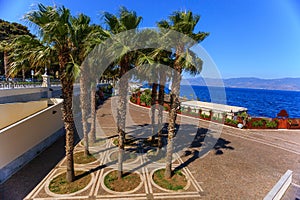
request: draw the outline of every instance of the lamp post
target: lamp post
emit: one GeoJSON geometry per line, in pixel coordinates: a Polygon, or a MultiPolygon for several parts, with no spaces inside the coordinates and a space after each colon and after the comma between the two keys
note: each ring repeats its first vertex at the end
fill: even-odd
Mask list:
{"type": "Polygon", "coordinates": [[[32,81],[33,83],[33,80],[34,70],[31,70],[32,81]]]}

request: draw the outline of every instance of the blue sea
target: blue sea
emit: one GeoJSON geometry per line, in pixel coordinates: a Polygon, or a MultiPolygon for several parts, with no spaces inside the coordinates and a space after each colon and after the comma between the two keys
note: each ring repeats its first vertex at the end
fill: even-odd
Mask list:
{"type": "Polygon", "coordinates": [[[230,105],[234,106],[238,106],[247,108],[250,115],[254,117],[269,117],[274,118],[280,110],[285,109],[288,113],[290,118],[300,118],[300,92],[296,91],[267,90],[261,89],[255,89],[233,88],[223,88],[200,86],[195,86],[181,85],[181,92],[180,96],[184,96],[190,99],[197,99],[201,101],[218,103],[230,105]]]}

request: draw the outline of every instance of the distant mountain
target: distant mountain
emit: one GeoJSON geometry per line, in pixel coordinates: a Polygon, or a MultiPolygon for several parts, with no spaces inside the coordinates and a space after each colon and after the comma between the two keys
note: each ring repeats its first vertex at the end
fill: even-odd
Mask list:
{"type": "MultiPolygon", "coordinates": [[[[223,83],[225,87],[236,88],[246,88],[259,89],[280,90],[285,90],[300,91],[300,78],[291,78],[271,79],[249,78],[231,78],[227,79],[223,79],[223,83]]],[[[188,79],[188,81],[190,85],[211,86],[218,86],[222,85],[222,80],[218,79],[209,78],[204,80],[204,79],[200,77],[195,77],[197,78],[192,78],[188,79]]]]}

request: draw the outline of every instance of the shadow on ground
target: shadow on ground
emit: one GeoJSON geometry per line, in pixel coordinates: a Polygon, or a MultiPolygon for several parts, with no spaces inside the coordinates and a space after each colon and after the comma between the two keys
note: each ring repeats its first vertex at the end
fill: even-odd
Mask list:
{"type": "Polygon", "coordinates": [[[40,154],[34,159],[26,165],[9,179],[0,186],[0,200],[17,200],[25,198],[44,178],[65,156],[65,138],[66,137],[62,136],[52,145],[40,154]]]}

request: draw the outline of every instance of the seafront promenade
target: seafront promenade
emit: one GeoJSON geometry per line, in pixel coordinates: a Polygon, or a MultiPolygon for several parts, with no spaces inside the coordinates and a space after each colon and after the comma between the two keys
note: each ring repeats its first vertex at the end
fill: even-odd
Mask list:
{"type": "MultiPolygon", "coordinates": [[[[159,190],[149,181],[149,173],[145,171],[142,189],[130,194],[125,195],[117,194],[111,194],[102,188],[100,183],[106,168],[100,168],[93,172],[96,182],[90,185],[84,193],[71,197],[74,199],[116,199],[120,198],[127,199],[172,199],[176,198],[181,199],[263,199],[285,172],[289,169],[293,171],[293,182],[283,199],[291,199],[300,198],[300,194],[297,193],[297,189],[300,184],[300,130],[244,130],[226,126],[203,120],[195,119],[191,117],[178,115],[177,119],[183,128],[186,124],[197,128],[197,132],[191,146],[185,150],[185,154],[180,159],[175,166],[182,166],[191,179],[191,186],[190,191],[177,192],[173,193],[159,190]],[[199,157],[198,155],[201,150],[204,136],[214,127],[220,128],[221,125],[222,130],[221,134],[213,148],[205,156],[199,157]]],[[[49,195],[45,189],[47,181],[56,171],[64,168],[64,138],[62,137],[55,143],[13,176],[0,187],[0,199],[59,199],[60,197],[54,196],[49,195]]],[[[107,137],[113,138],[116,134],[116,127],[111,107],[111,103],[115,97],[105,101],[97,111],[98,127],[107,137]]],[[[150,112],[148,108],[140,107],[129,103],[129,115],[134,123],[134,128],[144,128],[150,124],[150,112]]],[[[102,149],[104,152],[95,166],[105,165],[108,153],[105,154],[106,149],[112,148],[111,143],[107,143],[106,147],[102,149]]],[[[68,197],[61,197],[63,199],[71,199],[68,197]]],[[[167,120],[167,113],[165,113],[165,120],[167,120]]]]}

